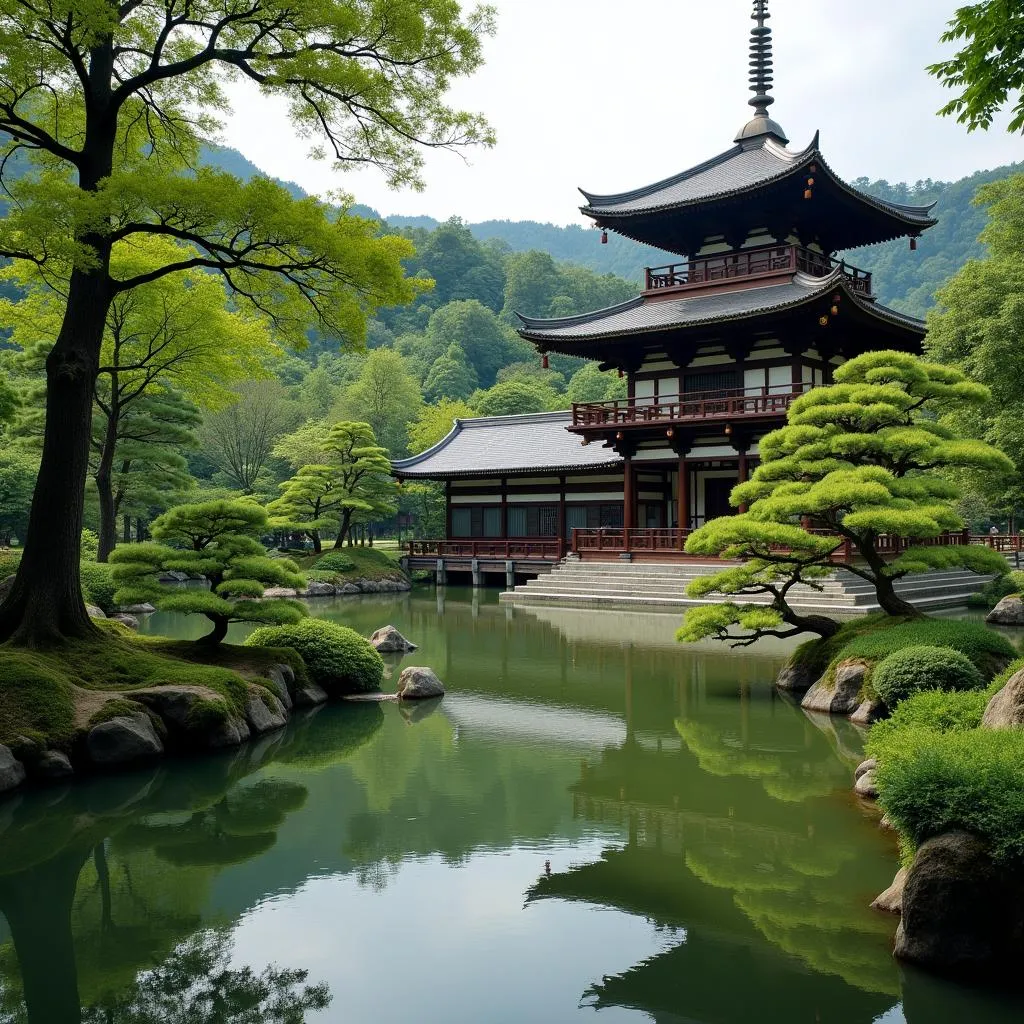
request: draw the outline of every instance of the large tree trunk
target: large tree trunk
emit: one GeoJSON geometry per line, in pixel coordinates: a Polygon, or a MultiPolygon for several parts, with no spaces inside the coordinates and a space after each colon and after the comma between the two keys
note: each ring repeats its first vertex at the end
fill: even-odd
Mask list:
{"type": "Polygon", "coordinates": [[[337,550],[342,548],[346,538],[350,533],[351,528],[352,512],[349,508],[343,511],[336,540],[333,548],[337,550]]]}
{"type": "Polygon", "coordinates": [[[132,535],[131,516],[127,514],[123,516],[123,530],[122,541],[125,545],[131,543],[132,535]]]}
{"type": "Polygon", "coordinates": [[[117,382],[115,375],[112,387],[114,393],[111,398],[110,413],[107,418],[101,455],[94,477],[98,492],[100,520],[99,539],[97,561],[103,563],[107,562],[117,543],[117,510],[113,487],[113,464],[117,441],[118,407],[116,394],[117,382]]]}
{"type": "Polygon", "coordinates": [[[79,567],[85,486],[88,473],[93,393],[110,295],[106,258],[101,259],[104,268],[87,273],[72,272],[63,326],[46,362],[47,383],[45,428],[42,457],[31,509],[25,549],[12,590],[0,609],[0,642],[8,640],[34,647],[53,645],[67,638],[99,635],[86,612],[81,592],[79,567]]]}
{"type": "Polygon", "coordinates": [[[919,617],[923,613],[897,595],[894,588],[894,580],[884,572],[888,563],[876,552],[873,541],[858,543],[858,549],[873,574],[877,600],[881,609],[891,616],[904,617],[919,617]]]}
{"type": "Polygon", "coordinates": [[[315,529],[310,532],[310,537],[312,541],[314,553],[318,554],[322,554],[322,542],[319,530],[315,529]]]}
{"type": "Polygon", "coordinates": [[[213,623],[213,630],[208,634],[195,641],[197,644],[205,646],[215,646],[221,643],[227,637],[229,622],[228,617],[208,615],[213,623]]]}

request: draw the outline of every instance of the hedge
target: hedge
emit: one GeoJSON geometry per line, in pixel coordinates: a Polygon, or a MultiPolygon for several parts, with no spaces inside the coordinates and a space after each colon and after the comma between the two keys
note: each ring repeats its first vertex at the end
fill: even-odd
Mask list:
{"type": "Polygon", "coordinates": [[[311,679],[330,694],[338,695],[379,690],[383,678],[384,662],[369,642],[352,629],[319,619],[310,618],[293,625],[259,627],[246,640],[246,646],[265,647],[284,647],[293,649],[302,657],[311,679]]]}
{"type": "Polygon", "coordinates": [[[929,690],[951,691],[984,689],[985,681],[977,668],[966,656],[951,648],[919,645],[901,649],[888,656],[877,665],[872,676],[873,689],[890,709],[896,708],[899,703],[912,695],[929,690]]]}

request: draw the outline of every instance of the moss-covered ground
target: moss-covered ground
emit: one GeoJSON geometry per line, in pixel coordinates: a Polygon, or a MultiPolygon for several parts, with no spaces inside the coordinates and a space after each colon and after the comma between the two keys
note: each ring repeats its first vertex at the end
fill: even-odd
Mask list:
{"type": "Polygon", "coordinates": [[[123,702],[132,690],[163,686],[204,687],[221,697],[234,712],[242,715],[250,681],[266,678],[270,665],[290,664],[300,680],[305,678],[305,666],[295,651],[223,645],[211,648],[186,642],[137,636],[114,623],[101,623],[101,635],[43,651],[0,645],[0,743],[17,745],[21,736],[50,747],[68,747],[78,730],[105,707],[104,694],[123,702]]]}
{"type": "Polygon", "coordinates": [[[322,578],[326,582],[332,582],[338,585],[363,579],[376,580],[398,578],[403,575],[398,561],[399,553],[396,548],[366,547],[355,546],[340,549],[336,552],[332,549],[327,548],[319,555],[312,552],[299,553],[289,552],[289,556],[298,564],[301,570],[314,572],[313,578],[321,578],[320,572],[329,573],[322,578]],[[339,570],[329,569],[322,570],[315,568],[321,558],[337,555],[353,567],[339,570]]]}

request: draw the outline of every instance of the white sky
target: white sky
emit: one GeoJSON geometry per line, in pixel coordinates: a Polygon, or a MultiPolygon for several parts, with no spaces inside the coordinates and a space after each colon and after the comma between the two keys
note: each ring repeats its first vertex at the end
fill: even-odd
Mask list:
{"type": "MultiPolygon", "coordinates": [[[[223,138],[269,174],[296,182],[314,194],[343,189],[384,214],[429,214],[442,220],[455,214],[468,221],[500,218],[580,223],[578,185],[596,192],[616,192],[645,185],[726,150],[752,110],[746,104],[751,0],[494,0],[499,11],[497,36],[486,43],[487,64],[473,79],[458,83],[451,95],[454,103],[484,112],[498,133],[494,150],[468,152],[469,163],[448,152],[429,153],[423,193],[390,191],[375,171],[342,172],[307,157],[308,143],[295,137],[284,114],[253,91],[238,92],[223,138]]],[[[948,95],[923,69],[943,54],[938,39],[960,0],[775,0],[771,5],[775,53],[774,117],[788,133],[793,148],[803,148],[820,127],[824,155],[841,176],[913,181],[924,178],[951,180],[1024,157],[1023,139],[1005,133],[1005,117],[989,133],[969,133],[953,119],[934,116],[948,95]]]]}

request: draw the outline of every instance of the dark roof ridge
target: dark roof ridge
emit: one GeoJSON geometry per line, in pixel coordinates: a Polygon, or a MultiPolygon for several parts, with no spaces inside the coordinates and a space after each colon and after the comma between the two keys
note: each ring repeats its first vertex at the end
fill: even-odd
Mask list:
{"type": "Polygon", "coordinates": [[[557,318],[548,318],[528,317],[518,312],[514,313],[526,327],[553,326],[573,326],[590,322],[611,313],[623,312],[641,305],[645,302],[643,295],[638,296],[610,306],[580,314],[557,318]]]}
{"type": "Polygon", "coordinates": [[[610,205],[640,199],[677,184],[691,177],[720,165],[746,151],[757,148],[767,148],[770,143],[773,149],[781,152],[774,154],[792,163],[798,160],[817,145],[818,133],[808,148],[798,153],[791,152],[784,146],[772,140],[770,136],[765,136],[755,145],[737,143],[725,151],[699,164],[649,185],[617,194],[602,194],[590,193],[581,188],[577,189],[588,201],[589,206],[602,205],[610,205]]]}

